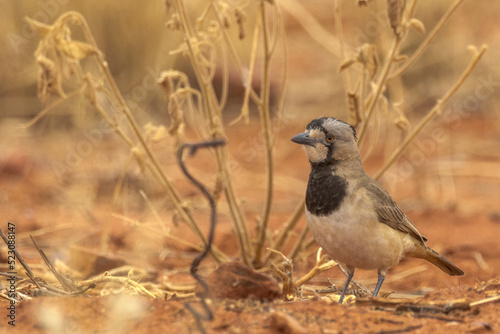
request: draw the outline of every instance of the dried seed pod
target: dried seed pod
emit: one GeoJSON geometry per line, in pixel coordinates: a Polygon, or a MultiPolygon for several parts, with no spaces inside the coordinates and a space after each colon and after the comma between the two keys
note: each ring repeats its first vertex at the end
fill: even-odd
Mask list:
{"type": "Polygon", "coordinates": [[[356,93],[348,92],[347,97],[348,106],[349,114],[349,124],[351,124],[354,128],[361,120],[359,108],[359,97],[356,93]]]}
{"type": "Polygon", "coordinates": [[[390,23],[395,35],[399,36],[401,33],[402,22],[405,5],[405,0],[387,0],[387,10],[388,16],[390,23]]]}
{"type": "Polygon", "coordinates": [[[224,183],[223,176],[219,173],[216,178],[214,187],[213,188],[212,192],[212,196],[216,202],[217,201],[218,201],[223,193],[224,187],[224,183]]]}
{"type": "Polygon", "coordinates": [[[241,10],[237,9],[235,9],[234,12],[235,18],[239,31],[239,38],[240,40],[244,39],[245,36],[244,23],[246,20],[246,16],[241,10]]]}
{"type": "Polygon", "coordinates": [[[366,43],[362,45],[362,46],[359,52],[358,57],[359,61],[363,64],[369,75],[372,80],[375,76],[377,72],[379,64],[377,49],[375,45],[366,43]]]}

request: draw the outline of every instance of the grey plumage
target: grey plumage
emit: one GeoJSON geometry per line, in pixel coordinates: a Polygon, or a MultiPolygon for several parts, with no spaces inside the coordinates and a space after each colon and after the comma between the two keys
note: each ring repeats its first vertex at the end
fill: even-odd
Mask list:
{"type": "Polygon", "coordinates": [[[294,142],[303,145],[311,165],[311,170],[306,195],[306,216],[309,228],[317,242],[334,260],[345,263],[349,275],[339,302],[343,300],[348,286],[354,274],[355,268],[368,269],[377,269],[379,277],[373,296],[377,296],[388,269],[396,264],[405,256],[423,258],[450,275],[464,275],[463,271],[424,244],[428,240],[421,235],[410,220],[401,210],[384,188],[364,172],[359,151],[356,144],[356,133],[353,127],[342,121],[332,118],[325,117],[310,121],[305,132],[292,138],[294,142]]]}

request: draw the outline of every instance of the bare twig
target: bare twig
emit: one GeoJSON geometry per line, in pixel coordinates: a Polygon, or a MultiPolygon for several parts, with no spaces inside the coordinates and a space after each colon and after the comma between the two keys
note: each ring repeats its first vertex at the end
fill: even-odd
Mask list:
{"type": "Polygon", "coordinates": [[[385,60],[382,68],[378,74],[378,77],[373,87],[369,97],[365,111],[366,115],[364,119],[360,130],[358,133],[358,145],[361,145],[366,135],[366,131],[376,106],[384,89],[392,66],[399,55],[400,48],[407,35],[410,26],[406,24],[413,16],[416,6],[416,2],[419,0],[413,0],[411,5],[407,6],[404,15],[405,24],[403,24],[402,31],[394,34],[394,39],[385,60]]]}
{"type": "MultiPolygon", "coordinates": [[[[35,275],[23,258],[15,248],[14,250],[15,256],[27,272],[28,276],[35,277],[35,275]]],[[[0,235],[3,240],[8,247],[9,244],[8,242],[9,240],[4,233],[0,227],[0,235]]]]}
{"type": "MultiPolygon", "coordinates": [[[[276,242],[274,248],[278,250],[282,249],[288,239],[290,234],[300,220],[305,210],[305,197],[296,207],[293,214],[289,219],[284,225],[283,229],[278,237],[276,242]]],[[[273,252],[269,252],[266,262],[267,263],[275,257],[277,253],[273,252]]]]}
{"type": "Polygon", "coordinates": [[[41,248],[39,248],[34,239],[32,236],[30,236],[33,243],[35,247],[38,251],[40,255],[54,276],[60,283],[63,288],[67,291],[71,293],[78,291],[78,289],[74,283],[69,279],[63,276],[57,271],[48,258],[45,253],[41,248]]]}
{"type": "Polygon", "coordinates": [[[441,99],[438,99],[434,107],[427,114],[415,128],[412,132],[401,144],[386,161],[381,169],[375,174],[374,178],[376,179],[380,178],[383,174],[401,155],[407,147],[422,130],[430,120],[441,113],[444,106],[455,93],[459,89],[476,66],[487,49],[487,45],[482,45],[480,50],[474,49],[472,58],[468,65],[461,75],[452,87],[445,93],[441,99]]]}
{"type": "MultiPolygon", "coordinates": [[[[209,125],[212,136],[224,136],[221,120],[219,107],[214,89],[211,83],[211,79],[202,71],[198,60],[199,52],[199,36],[191,23],[183,1],[177,0],[174,4],[179,15],[182,31],[185,36],[185,42],[187,46],[187,54],[200,87],[202,93],[204,109],[208,116],[206,121],[209,125]]],[[[232,178],[228,169],[227,160],[227,150],[221,147],[215,147],[214,151],[220,175],[224,181],[224,190],[235,230],[239,248],[242,257],[245,264],[252,267],[252,262],[250,257],[252,252],[252,246],[244,213],[239,200],[234,189],[232,178]]]]}
{"type": "Polygon", "coordinates": [[[263,212],[260,218],[259,233],[255,249],[255,254],[254,263],[260,266],[262,259],[262,255],[268,227],[271,208],[273,195],[273,175],[274,171],[273,154],[273,150],[271,138],[271,130],[269,104],[270,82],[270,69],[272,52],[269,39],[269,29],[266,17],[266,0],[261,0],[260,5],[260,11],[262,18],[262,31],[264,64],[263,65],[263,74],[261,88],[261,102],[258,107],[261,121],[266,155],[266,175],[267,179],[266,194],[264,204],[263,212]]]}
{"type": "Polygon", "coordinates": [[[294,282],[295,288],[299,287],[304,284],[311,280],[312,278],[316,276],[322,272],[332,268],[339,264],[333,260],[329,260],[322,256],[322,248],[318,248],[316,259],[316,264],[308,273],[298,280],[294,282]]]}
{"type": "Polygon", "coordinates": [[[340,58],[339,55],[339,43],[336,37],[333,35],[319,23],[315,17],[301,4],[302,2],[295,0],[280,1],[281,7],[289,14],[294,17],[297,21],[311,37],[316,42],[327,50],[333,55],[340,58]]]}
{"type": "Polygon", "coordinates": [[[391,73],[388,78],[390,80],[394,78],[399,76],[413,64],[425,51],[429,45],[436,36],[439,31],[444,25],[458,7],[464,0],[456,0],[448,9],[441,18],[417,49],[402,65],[391,73]]]}
{"type": "Polygon", "coordinates": [[[473,302],[469,303],[470,307],[473,307],[481,305],[488,303],[499,301],[500,301],[500,295],[495,296],[491,297],[488,298],[473,302]]]}

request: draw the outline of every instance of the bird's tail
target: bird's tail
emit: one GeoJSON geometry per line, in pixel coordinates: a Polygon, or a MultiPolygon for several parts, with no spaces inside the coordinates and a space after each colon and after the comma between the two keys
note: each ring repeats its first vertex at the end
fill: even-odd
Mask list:
{"type": "Polygon", "coordinates": [[[428,247],[426,247],[426,251],[423,258],[436,266],[444,272],[452,276],[463,276],[464,272],[444,257],[435,251],[428,247]]]}

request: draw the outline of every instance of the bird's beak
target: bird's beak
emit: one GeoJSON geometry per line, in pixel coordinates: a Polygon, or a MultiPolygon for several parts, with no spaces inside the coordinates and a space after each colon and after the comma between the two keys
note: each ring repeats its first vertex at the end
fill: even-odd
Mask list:
{"type": "Polygon", "coordinates": [[[318,141],[309,137],[309,132],[304,132],[293,137],[291,140],[296,143],[303,145],[307,145],[315,147],[317,142],[318,141]]]}

